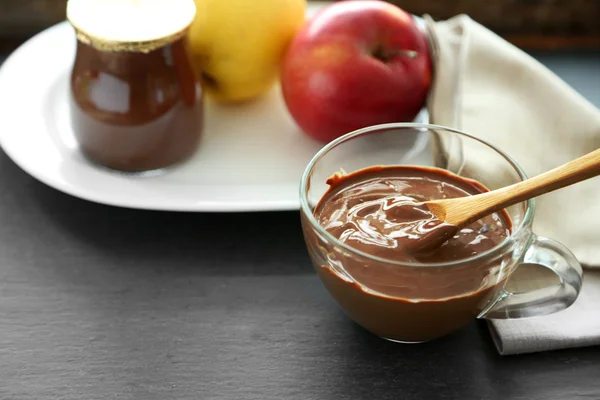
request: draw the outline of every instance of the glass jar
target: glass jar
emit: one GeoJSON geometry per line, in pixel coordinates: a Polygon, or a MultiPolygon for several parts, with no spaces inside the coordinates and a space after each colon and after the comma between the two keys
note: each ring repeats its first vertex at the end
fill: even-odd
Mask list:
{"type": "Polygon", "coordinates": [[[83,154],[91,161],[114,170],[130,172],[140,172],[158,170],[183,161],[195,153],[201,134],[203,123],[203,92],[191,65],[186,45],[186,35],[195,15],[194,0],[155,1],[115,0],[70,0],[67,6],[67,16],[77,35],[77,48],[70,81],[70,98],[71,120],[76,139],[83,154]]]}

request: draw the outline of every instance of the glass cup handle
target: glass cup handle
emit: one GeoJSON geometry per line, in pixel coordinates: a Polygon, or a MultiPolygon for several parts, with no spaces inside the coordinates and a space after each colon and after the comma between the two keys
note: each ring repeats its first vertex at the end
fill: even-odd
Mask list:
{"type": "Polygon", "coordinates": [[[528,264],[536,264],[548,268],[560,278],[560,283],[552,286],[520,293],[513,293],[503,290],[498,300],[487,310],[482,313],[481,318],[500,319],[509,319],[548,315],[565,309],[572,305],[578,297],[582,283],[582,267],[574,255],[564,245],[554,240],[534,235],[533,239],[524,256],[523,263],[528,264]]]}

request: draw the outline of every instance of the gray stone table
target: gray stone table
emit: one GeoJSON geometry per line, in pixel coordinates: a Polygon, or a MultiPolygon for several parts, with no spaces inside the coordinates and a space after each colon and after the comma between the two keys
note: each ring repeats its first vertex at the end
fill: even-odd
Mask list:
{"type": "MultiPolygon", "coordinates": [[[[538,400],[600,399],[600,347],[503,357],[497,355],[484,324],[476,321],[455,334],[431,343],[412,346],[397,345],[378,339],[355,325],[336,307],[314,274],[302,240],[298,212],[227,214],[182,214],[110,208],[71,197],[45,186],[23,172],[0,151],[0,400],[56,400],[132,399],[149,400],[198,399],[343,399],[368,400],[439,399],[538,400]]],[[[594,103],[600,105],[600,54],[535,54],[594,103]]]]}

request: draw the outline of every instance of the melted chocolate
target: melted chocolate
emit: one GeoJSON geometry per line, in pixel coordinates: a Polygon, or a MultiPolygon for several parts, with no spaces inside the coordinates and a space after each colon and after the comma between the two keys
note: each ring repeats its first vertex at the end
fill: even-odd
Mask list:
{"type": "Polygon", "coordinates": [[[459,231],[434,251],[426,253],[414,252],[415,244],[445,228],[446,224],[442,223],[421,203],[428,200],[462,197],[487,191],[481,184],[451,174],[441,170],[418,167],[373,167],[348,175],[335,175],[327,181],[330,188],[315,211],[319,223],[334,236],[352,247],[372,255],[401,262],[448,262],[470,257],[490,249],[504,240],[510,233],[510,223],[506,214],[495,213],[475,222],[459,231]]]}
{"type": "MultiPolygon", "coordinates": [[[[483,185],[439,169],[407,166],[373,167],[347,175],[336,174],[328,180],[330,188],[315,209],[315,217],[326,230],[345,244],[370,255],[402,263],[444,263],[463,260],[492,249],[510,235],[511,227],[510,219],[505,212],[495,213],[473,223],[457,232],[439,247],[427,252],[414,251],[416,243],[423,243],[424,238],[446,228],[421,202],[434,199],[462,197],[488,191],[483,185]]],[[[429,340],[453,331],[478,315],[504,281],[493,282],[488,265],[482,262],[450,267],[408,267],[349,256],[337,256],[343,271],[331,266],[316,268],[324,283],[345,311],[361,325],[379,335],[390,339],[409,342],[429,340]]]]}

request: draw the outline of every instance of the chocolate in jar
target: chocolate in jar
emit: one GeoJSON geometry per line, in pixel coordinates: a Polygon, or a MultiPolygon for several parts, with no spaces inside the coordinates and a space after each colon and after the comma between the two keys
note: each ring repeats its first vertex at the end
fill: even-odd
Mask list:
{"type": "Polygon", "coordinates": [[[185,35],[195,16],[194,0],[179,0],[167,2],[103,1],[70,0],[67,7],[68,18],[77,33],[77,50],[70,81],[70,105],[72,126],[81,151],[90,160],[111,169],[129,172],[139,172],[161,169],[186,160],[195,152],[200,140],[203,124],[203,96],[202,89],[190,62],[185,35]]]}

